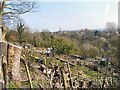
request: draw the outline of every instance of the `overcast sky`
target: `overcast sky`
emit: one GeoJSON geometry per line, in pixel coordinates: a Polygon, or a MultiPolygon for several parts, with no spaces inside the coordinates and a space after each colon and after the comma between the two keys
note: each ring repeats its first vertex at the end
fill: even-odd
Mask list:
{"type": "Polygon", "coordinates": [[[49,0],[49,3],[48,0],[44,0],[44,2],[38,0],[39,5],[38,12],[33,13],[29,13],[22,16],[22,17],[25,21],[26,24],[31,28],[38,31],[38,30],[40,31],[44,29],[47,29],[51,31],[58,31],[60,27],[63,30],[78,30],[86,28],[93,29],[100,29],[105,27],[105,23],[109,21],[113,22],[117,24],[118,20],[118,4],[117,0],[103,0],[95,2],[95,0],[88,1],[84,0],[84,3],[83,0],[76,0],[76,2],[72,0],[68,2],[68,0],[56,0],[56,2],[53,1],[55,0],[49,0]]]}

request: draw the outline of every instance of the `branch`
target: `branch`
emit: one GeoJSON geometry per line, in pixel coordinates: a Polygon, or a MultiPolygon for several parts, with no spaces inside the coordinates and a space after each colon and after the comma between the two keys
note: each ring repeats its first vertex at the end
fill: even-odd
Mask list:
{"type": "Polygon", "coordinates": [[[6,12],[1,15],[9,14],[13,14],[13,12],[6,12]]]}
{"type": "MultiPolygon", "coordinates": [[[[5,6],[6,11],[14,12],[10,14],[18,14],[18,15],[27,13],[28,12],[34,11],[35,12],[34,10],[38,8],[39,7],[37,3],[35,2],[17,2],[13,3],[10,3],[5,6]]],[[[7,14],[9,13],[5,13],[3,14],[7,14]]]]}
{"type": "Polygon", "coordinates": [[[10,1],[7,2],[7,0],[4,7],[4,12],[2,13],[3,17],[3,21],[5,24],[5,21],[7,25],[7,21],[8,22],[12,23],[10,22],[15,22],[15,18],[17,21],[20,17],[20,15],[30,12],[35,12],[35,10],[39,7],[37,3],[32,1],[33,2],[27,1],[26,2],[22,0],[23,1],[16,0],[16,2],[10,1]]]}

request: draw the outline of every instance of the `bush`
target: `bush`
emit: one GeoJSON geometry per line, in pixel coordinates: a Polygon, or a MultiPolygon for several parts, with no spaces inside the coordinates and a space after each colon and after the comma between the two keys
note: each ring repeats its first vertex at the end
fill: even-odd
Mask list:
{"type": "Polygon", "coordinates": [[[53,42],[52,40],[51,47],[53,47],[54,52],[57,54],[70,54],[70,53],[73,48],[71,44],[64,41],[63,40],[62,38],[56,38],[53,42]]]}

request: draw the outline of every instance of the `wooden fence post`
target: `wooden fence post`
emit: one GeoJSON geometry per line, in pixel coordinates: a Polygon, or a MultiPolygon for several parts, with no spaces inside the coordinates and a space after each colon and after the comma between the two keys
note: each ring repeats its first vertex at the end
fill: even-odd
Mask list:
{"type": "Polygon", "coordinates": [[[2,49],[2,42],[0,42],[0,89],[4,88],[3,87],[3,78],[2,65],[2,53],[3,55],[2,51],[3,47],[2,49]]]}
{"type": "Polygon", "coordinates": [[[33,88],[32,79],[31,78],[29,69],[26,61],[23,62],[25,62],[25,66],[28,78],[30,85],[31,90],[33,88]]]}
{"type": "Polygon", "coordinates": [[[2,47],[3,48],[2,53],[3,53],[2,60],[3,72],[4,84],[5,87],[7,87],[7,80],[8,82],[7,78],[8,74],[7,73],[7,44],[8,46],[7,42],[3,42],[2,47]]]}
{"type": "Polygon", "coordinates": [[[68,62],[67,64],[69,75],[70,80],[69,83],[70,81],[70,86],[72,90],[73,90],[73,85],[72,80],[70,67],[68,62]]]}
{"type": "Polygon", "coordinates": [[[62,78],[64,87],[64,90],[68,89],[67,88],[67,80],[66,79],[64,70],[61,68],[60,69],[62,78]]]}
{"type": "Polygon", "coordinates": [[[6,87],[7,85],[7,42],[3,41],[1,41],[0,44],[0,80],[3,81],[4,86],[6,87]]]}
{"type": "Polygon", "coordinates": [[[2,41],[2,29],[0,25],[0,41],[2,41]]]}

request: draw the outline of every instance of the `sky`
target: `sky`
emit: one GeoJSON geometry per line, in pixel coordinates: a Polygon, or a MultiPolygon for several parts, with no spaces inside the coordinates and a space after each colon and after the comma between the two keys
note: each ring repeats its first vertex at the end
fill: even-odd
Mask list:
{"type": "Polygon", "coordinates": [[[90,29],[100,29],[105,28],[105,24],[108,22],[114,22],[116,25],[118,22],[118,1],[116,0],[97,0],[99,1],[92,0],[88,2],[87,0],[67,0],[37,0],[39,4],[39,9],[38,7],[37,12],[29,13],[26,14],[22,16],[22,20],[23,18],[25,22],[33,31],[42,31],[43,29],[47,29],[50,31],[58,31],[61,27],[61,30],[78,30],[87,28],[90,29]]]}

